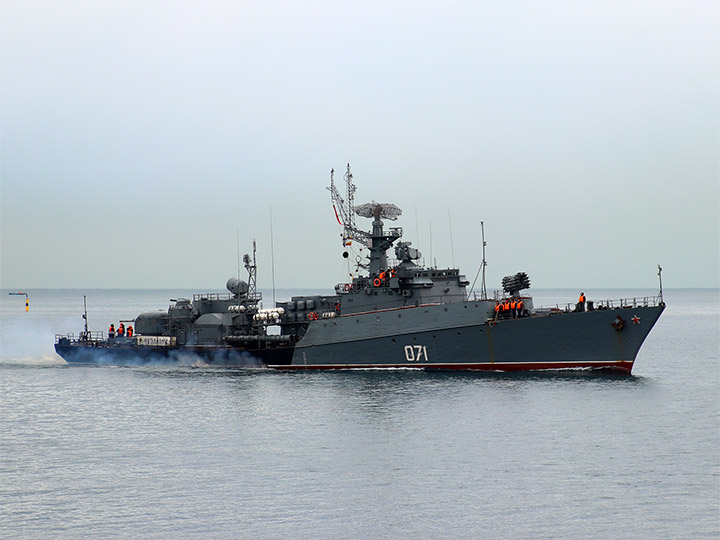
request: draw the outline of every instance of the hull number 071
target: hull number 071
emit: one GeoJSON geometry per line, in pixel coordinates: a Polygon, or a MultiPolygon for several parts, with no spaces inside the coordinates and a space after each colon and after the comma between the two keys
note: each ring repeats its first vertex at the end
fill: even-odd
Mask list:
{"type": "Polygon", "coordinates": [[[418,345],[408,345],[404,347],[406,359],[409,362],[429,361],[428,357],[427,350],[426,346],[418,345]]]}

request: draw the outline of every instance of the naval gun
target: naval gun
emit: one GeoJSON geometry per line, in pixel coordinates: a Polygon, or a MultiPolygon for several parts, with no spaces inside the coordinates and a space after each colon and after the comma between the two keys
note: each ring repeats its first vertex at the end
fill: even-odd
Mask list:
{"type": "Polygon", "coordinates": [[[401,266],[415,266],[415,264],[411,261],[420,259],[422,255],[420,251],[416,249],[411,247],[411,242],[399,242],[395,247],[395,253],[397,258],[400,262],[401,266]]]}

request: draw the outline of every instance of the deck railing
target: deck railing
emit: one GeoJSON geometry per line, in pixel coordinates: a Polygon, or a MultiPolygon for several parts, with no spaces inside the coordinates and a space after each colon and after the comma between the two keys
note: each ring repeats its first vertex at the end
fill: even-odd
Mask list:
{"type": "Polygon", "coordinates": [[[79,341],[104,341],[104,332],[101,331],[91,332],[90,331],[86,334],[83,332],[77,335],[77,337],[74,333],[64,334],[55,334],[55,343],[57,344],[62,339],[68,340],[72,342],[79,341]]]}
{"type": "MultiPolygon", "coordinates": [[[[236,299],[236,297],[229,293],[204,293],[200,294],[193,294],[193,301],[195,302],[204,300],[207,301],[216,301],[220,300],[224,301],[236,299]]],[[[262,292],[257,292],[253,294],[249,293],[240,298],[242,300],[257,301],[262,300],[262,292]]]]}
{"type": "MultiPolygon", "coordinates": [[[[616,309],[628,308],[651,307],[660,305],[662,302],[662,297],[658,296],[643,296],[641,297],[629,297],[625,298],[595,301],[590,301],[586,302],[585,311],[609,310],[616,309]]],[[[536,312],[573,312],[577,311],[577,304],[573,303],[557,304],[554,306],[542,306],[535,309],[536,312]]]]}

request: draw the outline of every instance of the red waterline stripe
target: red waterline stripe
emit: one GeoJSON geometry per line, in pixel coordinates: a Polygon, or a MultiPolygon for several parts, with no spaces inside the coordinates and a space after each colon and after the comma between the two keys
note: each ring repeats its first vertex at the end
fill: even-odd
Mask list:
{"type": "Polygon", "coordinates": [[[603,369],[610,369],[630,373],[634,362],[628,361],[619,361],[617,362],[554,362],[532,363],[463,363],[419,364],[338,364],[316,365],[267,365],[271,368],[281,370],[326,370],[349,369],[382,369],[393,368],[430,369],[456,370],[503,371],[509,372],[520,371],[570,369],[584,369],[588,368],[603,369]]]}

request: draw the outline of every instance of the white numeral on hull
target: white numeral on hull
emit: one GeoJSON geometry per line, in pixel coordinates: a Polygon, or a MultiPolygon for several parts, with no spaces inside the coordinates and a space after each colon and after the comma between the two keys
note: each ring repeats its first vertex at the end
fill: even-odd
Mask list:
{"type": "Polygon", "coordinates": [[[418,345],[408,345],[404,347],[406,359],[408,362],[421,361],[429,361],[428,357],[427,350],[426,346],[418,345]]]}

